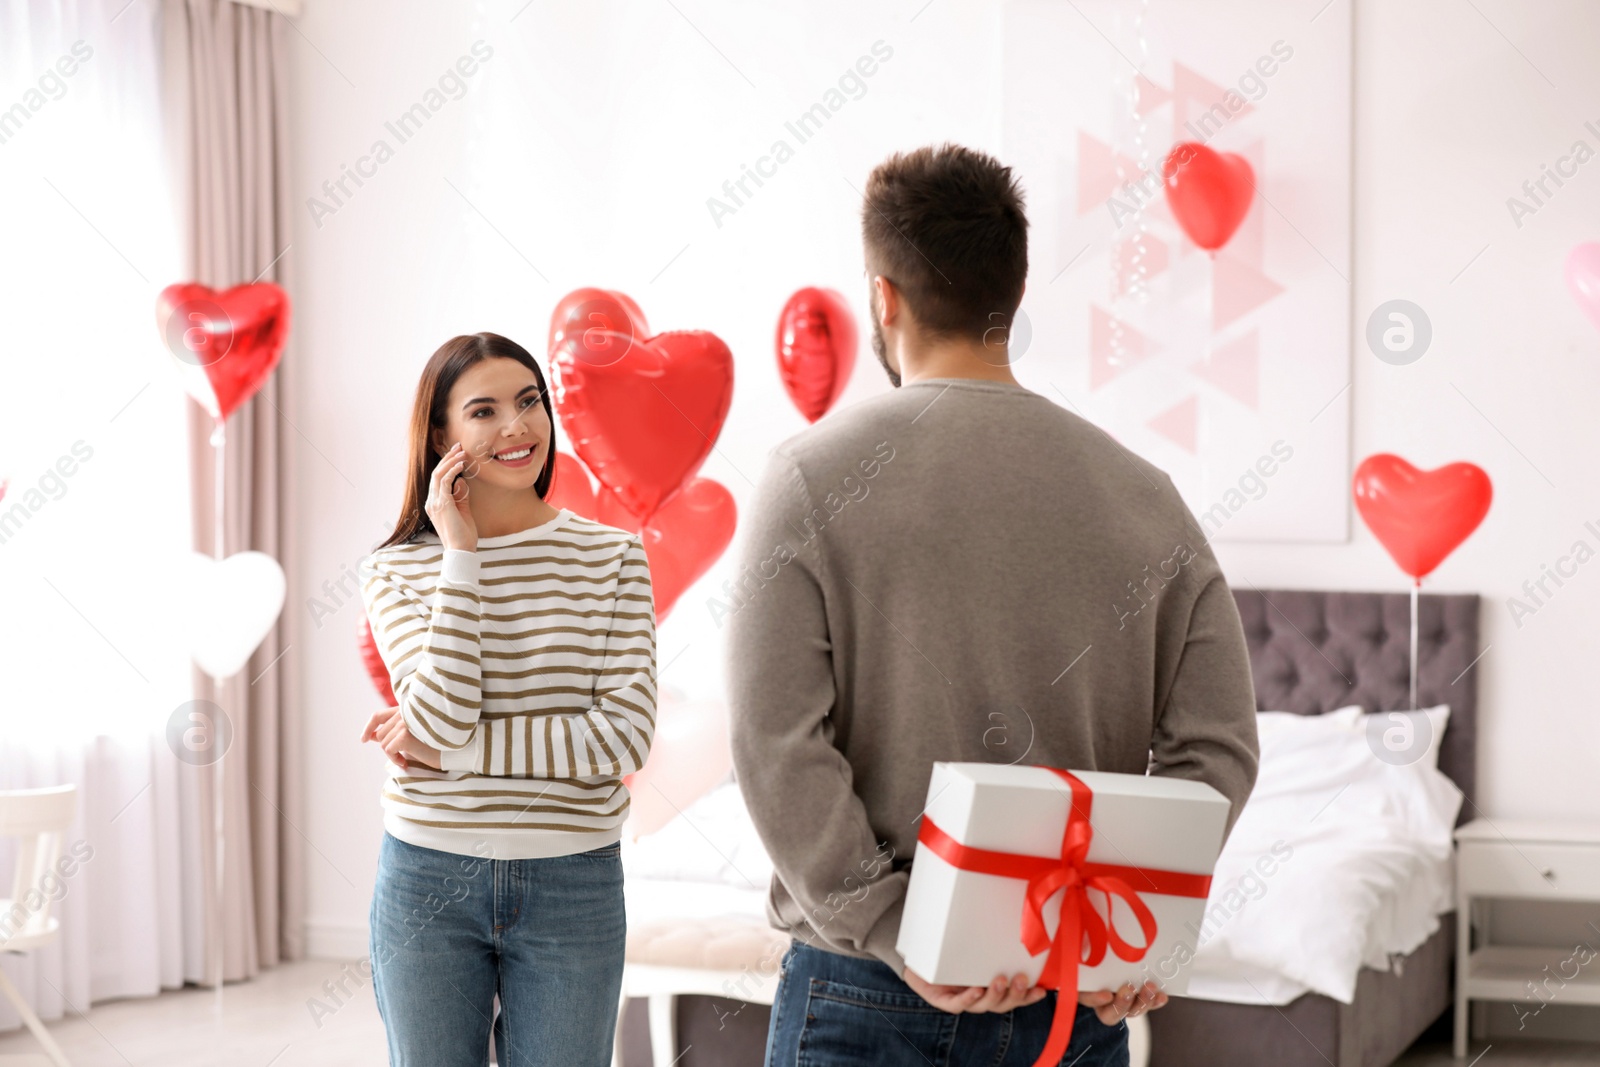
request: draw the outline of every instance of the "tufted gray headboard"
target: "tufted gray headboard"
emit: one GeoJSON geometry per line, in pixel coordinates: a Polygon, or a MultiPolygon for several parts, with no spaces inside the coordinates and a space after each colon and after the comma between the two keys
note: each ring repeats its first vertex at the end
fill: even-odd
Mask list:
{"type": "MultiPolygon", "coordinates": [[[[1275,710],[1313,716],[1355,703],[1372,712],[1409,708],[1410,594],[1393,593],[1242,589],[1233,590],[1248,645],[1258,711],[1275,710]]],[[[1450,705],[1450,714],[1438,761],[1439,768],[1459,786],[1466,798],[1457,825],[1475,817],[1477,660],[1483,650],[1479,643],[1479,596],[1473,594],[1423,595],[1418,599],[1418,706],[1450,705]]]]}

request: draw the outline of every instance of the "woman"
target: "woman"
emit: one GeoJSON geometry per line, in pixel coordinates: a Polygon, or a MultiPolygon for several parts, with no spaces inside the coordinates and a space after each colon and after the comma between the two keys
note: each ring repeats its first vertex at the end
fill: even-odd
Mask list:
{"type": "Polygon", "coordinates": [[[433,353],[413,402],[406,503],[395,531],[359,567],[366,609],[399,706],[374,715],[361,737],[379,742],[393,764],[381,796],[385,827],[370,918],[374,987],[395,1067],[484,1067],[496,995],[495,1044],[500,1067],[609,1065],[623,968],[625,925],[619,840],[630,797],[621,777],[643,766],[653,734],[656,701],[654,615],[648,564],[638,535],[593,522],[547,503],[557,449],[545,375],[529,352],[503,336],[483,333],[453,338],[433,353]]]}

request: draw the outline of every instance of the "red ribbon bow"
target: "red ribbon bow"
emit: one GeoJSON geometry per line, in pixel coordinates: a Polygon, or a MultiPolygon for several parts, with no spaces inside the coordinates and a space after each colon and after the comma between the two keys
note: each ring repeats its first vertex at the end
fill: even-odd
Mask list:
{"type": "Polygon", "coordinates": [[[917,840],[959,870],[1026,880],[1028,884],[1021,924],[1021,939],[1032,955],[1049,950],[1037,985],[1058,991],[1048,1042],[1033,1067],[1058,1064],[1069,1046],[1077,1007],[1079,963],[1092,967],[1103,961],[1108,945],[1119,958],[1131,962],[1144,958],[1157,934],[1157,920],[1132,885],[1145,892],[1205,899],[1209,894],[1211,876],[1090,862],[1086,858],[1094,831],[1091,824],[1092,790],[1069,771],[1045,767],[1062,778],[1071,789],[1071,806],[1058,859],[985,850],[958,843],[925,815],[917,840]],[[1126,901],[1142,929],[1145,944],[1135,947],[1120,937],[1111,921],[1113,895],[1126,901]],[[1053,894],[1065,890],[1053,939],[1046,929],[1043,908],[1053,894]],[[1088,900],[1088,889],[1100,890],[1107,900],[1104,919],[1088,900]]]}

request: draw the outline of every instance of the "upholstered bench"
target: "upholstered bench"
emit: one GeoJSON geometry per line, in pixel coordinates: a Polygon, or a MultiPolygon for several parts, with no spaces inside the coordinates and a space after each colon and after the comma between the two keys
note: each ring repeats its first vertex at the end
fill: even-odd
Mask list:
{"type": "MultiPolygon", "coordinates": [[[[651,922],[628,930],[622,994],[623,1006],[630,997],[647,998],[652,1061],[658,1067],[672,1064],[678,1059],[674,1000],[681,995],[700,995],[771,1006],[776,993],[780,960],[790,944],[790,938],[750,915],[651,922]]],[[[621,1067],[621,1010],[612,1064],[621,1067]]]]}

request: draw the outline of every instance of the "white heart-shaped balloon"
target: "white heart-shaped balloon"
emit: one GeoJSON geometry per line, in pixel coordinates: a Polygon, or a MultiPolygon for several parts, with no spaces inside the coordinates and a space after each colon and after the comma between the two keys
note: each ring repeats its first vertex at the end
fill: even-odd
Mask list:
{"type": "Polygon", "coordinates": [[[180,587],[188,596],[187,625],[188,648],[195,663],[219,681],[240,671],[277,621],[286,598],[286,578],[277,560],[262,552],[248,551],[237,553],[220,562],[200,553],[190,553],[185,579],[180,587]]]}

